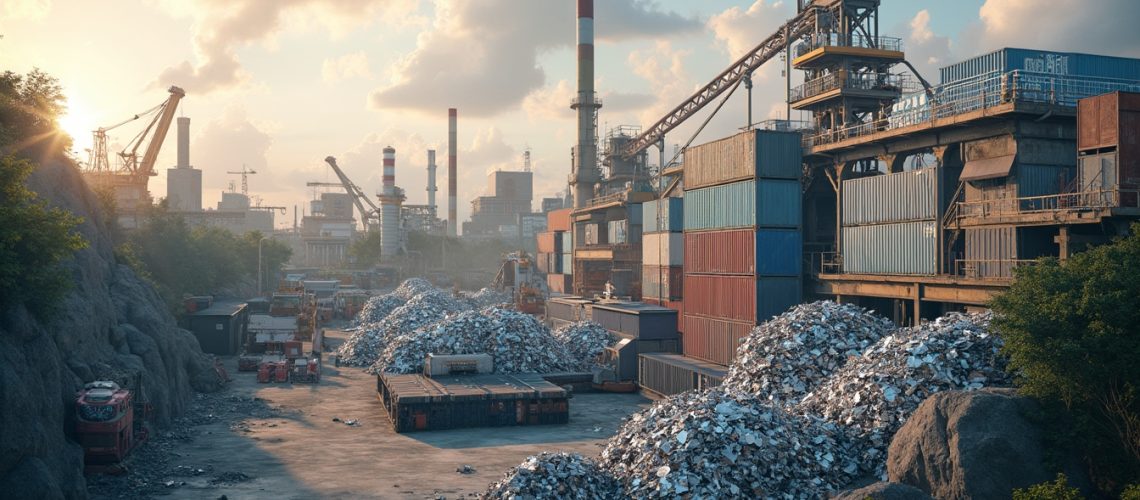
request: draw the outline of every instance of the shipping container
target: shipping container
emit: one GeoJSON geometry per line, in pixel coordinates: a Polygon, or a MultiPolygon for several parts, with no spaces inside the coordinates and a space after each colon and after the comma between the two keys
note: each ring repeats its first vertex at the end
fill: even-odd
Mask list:
{"type": "Polygon", "coordinates": [[[958,82],[993,73],[1004,73],[1012,71],[1019,71],[1060,76],[1083,77],[1123,80],[1140,80],[1140,60],[1136,59],[1078,53],[1060,52],[1013,48],[1004,48],[940,68],[940,77],[943,84],[958,82]]]}
{"type": "Polygon", "coordinates": [[[686,311],[684,318],[684,335],[682,335],[682,355],[726,366],[730,364],[735,358],[737,350],[741,342],[751,331],[754,327],[753,323],[710,318],[690,314],[686,311]]]}
{"type": "Polygon", "coordinates": [[[737,230],[690,232],[684,234],[684,266],[687,273],[783,276],[799,276],[802,271],[802,236],[799,230],[769,229],[751,230],[750,229],[737,230]]]}
{"type": "Polygon", "coordinates": [[[683,268],[679,266],[668,267],[652,266],[642,266],[642,299],[646,301],[653,299],[661,302],[683,298],[683,268]]]}
{"type": "Polygon", "coordinates": [[[642,245],[642,263],[646,266],[684,266],[684,235],[680,233],[648,233],[643,236],[642,245]]]}
{"type": "Polygon", "coordinates": [[[551,254],[543,253],[538,251],[535,256],[536,267],[540,272],[549,274],[551,272],[549,262],[550,262],[549,258],[551,254]]]}
{"type": "Polygon", "coordinates": [[[685,301],[685,313],[690,314],[736,321],[759,323],[781,313],[800,302],[802,298],[802,283],[800,277],[768,277],[713,275],[692,275],[686,272],[684,277],[685,301]]]}
{"type": "Polygon", "coordinates": [[[643,213],[643,204],[639,203],[632,203],[627,206],[627,219],[630,225],[642,225],[644,220],[643,213]]]}
{"type": "Polygon", "coordinates": [[[638,302],[609,302],[593,304],[591,317],[594,322],[613,332],[627,335],[640,340],[668,340],[677,338],[677,311],[660,306],[638,302]]]}
{"type": "Polygon", "coordinates": [[[604,245],[609,244],[608,237],[608,227],[603,223],[588,223],[582,224],[583,228],[583,245],[587,246],[604,245]]]}
{"type": "Polygon", "coordinates": [[[571,322],[586,321],[590,320],[593,300],[583,298],[574,296],[567,296],[563,297],[553,297],[546,301],[546,317],[549,319],[557,319],[571,322]]]}
{"type": "Polygon", "coordinates": [[[1016,263],[1018,254],[1017,229],[1011,226],[1006,227],[993,227],[970,229],[966,229],[964,242],[965,260],[962,265],[965,276],[973,278],[1008,278],[1012,276],[1012,270],[1016,263]]]}
{"type": "Polygon", "coordinates": [[[753,180],[758,178],[799,179],[802,172],[801,135],[797,132],[751,130],[726,138],[689,148],[685,151],[684,182],[687,190],[745,180],[753,180]]]}
{"type": "Polygon", "coordinates": [[[677,197],[671,197],[662,199],[649,201],[642,204],[643,233],[672,232],[679,232],[683,230],[683,198],[677,197]]]}
{"type": "Polygon", "coordinates": [[[377,375],[377,392],[396,433],[460,428],[526,425],[564,424],[569,421],[569,395],[566,389],[545,380],[538,374],[514,374],[472,375],[432,378],[417,374],[382,374],[377,375]]]}
{"type": "Polygon", "coordinates": [[[567,253],[563,254],[559,254],[558,257],[560,261],[560,268],[562,273],[569,275],[571,275],[573,266],[572,254],[567,253]]]}
{"type": "Polygon", "coordinates": [[[860,274],[909,275],[932,275],[937,273],[937,222],[909,222],[903,223],[848,227],[843,228],[843,242],[842,256],[844,273],[860,274]]]}
{"type": "Polygon", "coordinates": [[[547,230],[552,231],[571,231],[572,227],[571,218],[571,213],[574,208],[566,208],[549,212],[547,226],[547,230]]]}
{"type": "Polygon", "coordinates": [[[568,274],[548,274],[547,277],[548,287],[551,292],[563,294],[572,293],[572,275],[568,274]]]}
{"type": "Polygon", "coordinates": [[[772,180],[763,179],[745,181],[699,189],[687,190],[685,194],[684,231],[691,231],[757,227],[781,227],[798,228],[801,222],[802,200],[801,186],[799,180],[772,180]]]}
{"type": "Polygon", "coordinates": [[[561,246],[562,239],[558,232],[541,232],[536,235],[537,249],[538,252],[555,254],[564,252],[561,246]]]}
{"type": "MultiPolygon", "coordinates": [[[[1125,146],[1136,146],[1140,141],[1140,93],[1115,92],[1079,100],[1078,105],[1078,150],[1087,151],[1125,146]]],[[[1140,79],[1140,74],[1133,78],[1140,79]]]]}
{"type": "Polygon", "coordinates": [[[930,220],[938,219],[938,209],[939,173],[937,168],[923,168],[915,170],[843,181],[842,187],[843,215],[843,226],[849,226],[930,220]]]}
{"type": "Polygon", "coordinates": [[[639,372],[638,379],[640,387],[660,396],[666,397],[694,390],[703,391],[720,385],[728,372],[723,366],[676,354],[650,353],[640,353],[639,358],[639,372]]]}
{"type": "Polygon", "coordinates": [[[571,254],[573,246],[572,243],[573,231],[556,232],[556,234],[560,234],[562,253],[571,254]]]}

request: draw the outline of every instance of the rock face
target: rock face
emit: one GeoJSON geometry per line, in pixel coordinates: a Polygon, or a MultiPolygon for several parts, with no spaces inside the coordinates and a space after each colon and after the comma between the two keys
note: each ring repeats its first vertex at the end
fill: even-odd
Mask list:
{"type": "Polygon", "coordinates": [[[832,500],[865,500],[869,499],[876,500],[932,500],[931,496],[918,489],[908,485],[896,483],[879,482],[854,490],[844,491],[832,497],[832,500]]]}
{"type": "Polygon", "coordinates": [[[219,386],[209,358],[203,355],[196,339],[188,332],[177,327],[175,320],[151,286],[136,276],[128,267],[116,264],[105,218],[94,195],[71,162],[50,162],[34,170],[27,184],[48,204],[68,210],[85,219],[78,229],[90,245],[65,264],[73,276],[73,288],[61,305],[59,317],[47,323],[35,319],[22,306],[0,311],[0,434],[0,490],[19,498],[86,498],[81,449],[73,440],[75,392],[85,383],[98,379],[113,379],[123,383],[136,373],[141,375],[144,393],[155,408],[156,423],[161,426],[183,410],[194,390],[211,391],[219,386]]]}
{"type": "Polygon", "coordinates": [[[1039,429],[1025,419],[1025,415],[1035,409],[1035,402],[1008,389],[986,389],[972,392],[950,391],[933,395],[925,401],[895,435],[888,450],[887,469],[890,481],[908,484],[939,498],[969,499],[1008,498],[1012,490],[1049,480],[1043,461],[1043,449],[1039,429]]]}

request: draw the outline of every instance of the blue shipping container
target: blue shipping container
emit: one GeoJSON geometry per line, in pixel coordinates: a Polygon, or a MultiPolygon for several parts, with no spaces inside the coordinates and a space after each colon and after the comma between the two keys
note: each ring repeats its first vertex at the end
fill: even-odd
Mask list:
{"type": "Polygon", "coordinates": [[[756,231],[756,273],[761,276],[786,276],[799,277],[802,271],[802,233],[798,230],[760,229],[756,231]]]}
{"type": "Polygon", "coordinates": [[[642,204],[643,231],[647,233],[664,232],[681,232],[683,228],[683,199],[678,197],[672,197],[659,200],[653,200],[642,204]]]}
{"type": "Polygon", "coordinates": [[[1012,48],[1003,48],[990,53],[981,55],[941,68],[940,77],[943,84],[957,82],[990,73],[998,72],[1003,73],[1017,70],[1026,72],[1066,76],[1129,80],[1140,80],[1140,59],[1125,58],[1099,55],[1012,48]]]}
{"type": "Polygon", "coordinates": [[[760,324],[784,312],[800,303],[802,299],[802,279],[798,277],[763,277],[757,278],[757,297],[756,324],[760,324]]]}
{"type": "Polygon", "coordinates": [[[801,221],[801,205],[802,201],[800,180],[774,180],[763,179],[745,181],[693,190],[685,192],[684,231],[757,227],[776,227],[799,228],[801,221]]]}
{"type": "Polygon", "coordinates": [[[643,204],[630,204],[627,208],[627,217],[630,225],[642,225],[643,221],[643,204]]]}

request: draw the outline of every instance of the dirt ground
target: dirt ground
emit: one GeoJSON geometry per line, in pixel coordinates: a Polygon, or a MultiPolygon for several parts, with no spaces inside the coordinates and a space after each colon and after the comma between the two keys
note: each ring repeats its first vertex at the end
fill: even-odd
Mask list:
{"type": "MultiPolygon", "coordinates": [[[[327,362],[320,385],[256,384],[255,373],[236,371],[236,357],[223,360],[233,382],[220,394],[200,396],[182,426],[162,434],[132,460],[149,462],[150,473],[134,472],[120,478],[96,478],[90,487],[93,498],[108,498],[161,496],[174,499],[243,498],[304,499],[415,498],[459,498],[481,492],[529,455],[544,451],[570,451],[589,456],[597,454],[625,417],[650,403],[636,394],[578,393],[571,400],[569,425],[466,429],[396,434],[375,394],[376,379],[358,368],[336,367],[327,362]],[[468,464],[476,472],[464,475],[456,471],[468,464]]],[[[329,332],[333,344],[344,338],[341,332],[329,332]]]]}

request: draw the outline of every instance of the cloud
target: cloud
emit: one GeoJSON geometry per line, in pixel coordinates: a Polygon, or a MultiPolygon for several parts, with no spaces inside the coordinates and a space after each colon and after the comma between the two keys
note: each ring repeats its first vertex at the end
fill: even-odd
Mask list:
{"type": "Polygon", "coordinates": [[[43,19],[51,11],[52,5],[52,0],[5,0],[0,11],[0,19],[11,20],[36,20],[43,19]]]}
{"type": "MultiPolygon", "coordinates": [[[[571,46],[575,43],[574,2],[550,0],[484,0],[477,2],[458,0],[439,0],[436,5],[435,24],[419,36],[416,48],[396,65],[391,83],[373,92],[370,97],[371,106],[378,109],[403,109],[432,114],[445,107],[460,107],[467,116],[486,117],[517,107],[530,94],[544,85],[545,73],[537,61],[540,53],[554,48],[571,46]]],[[[655,3],[637,0],[607,0],[596,3],[596,37],[599,42],[670,36],[698,31],[701,25],[697,20],[661,10],[655,3]]]]}
{"type": "Polygon", "coordinates": [[[929,25],[931,17],[928,10],[922,9],[909,22],[910,31],[904,49],[908,59],[928,82],[937,83],[938,68],[947,65],[953,61],[951,38],[944,36],[940,36],[933,32],[929,25]]]}
{"type": "Polygon", "coordinates": [[[1140,56],[1140,31],[1135,28],[1136,20],[1140,18],[1140,2],[1133,0],[1101,0],[1093,2],[1085,0],[986,0],[978,12],[982,27],[979,39],[981,50],[991,50],[999,47],[1014,46],[1047,50],[1086,52],[1125,56],[1140,56]]]}
{"type": "Polygon", "coordinates": [[[367,54],[363,51],[354,52],[334,59],[327,59],[323,62],[322,71],[322,77],[324,82],[329,83],[335,83],[340,81],[359,77],[367,79],[372,77],[367,54]]]}
{"type": "Polygon", "coordinates": [[[647,126],[653,123],[683,100],[689,97],[695,89],[694,81],[685,69],[684,59],[692,52],[688,50],[676,49],[668,41],[658,41],[652,50],[636,50],[629,55],[628,63],[633,73],[648,82],[651,93],[657,99],[648,106],[643,106],[637,115],[639,122],[647,126]]]}
{"type": "Polygon", "coordinates": [[[553,85],[548,85],[535,90],[526,96],[522,103],[522,108],[530,121],[551,120],[570,120],[575,117],[574,113],[569,111],[569,104],[575,94],[574,84],[567,80],[561,80],[553,85]]]}
{"type": "MultiPolygon", "coordinates": [[[[290,177],[270,167],[267,158],[273,142],[269,133],[251,121],[242,107],[232,107],[226,109],[218,118],[205,124],[193,139],[191,146],[191,165],[203,171],[203,190],[226,189],[230,181],[241,182],[238,176],[228,175],[227,171],[239,171],[244,167],[259,172],[250,178],[251,191],[260,193],[276,191],[287,187],[278,183],[278,178],[292,183],[290,177]]],[[[192,130],[197,126],[192,123],[192,130]]]]}
{"type": "Polygon", "coordinates": [[[756,0],[746,11],[738,7],[732,7],[710,18],[707,24],[714,34],[719,45],[735,60],[747,53],[794,14],[791,2],[764,0],[756,0]]]}
{"type": "Polygon", "coordinates": [[[191,15],[196,17],[194,41],[198,63],[184,61],[161,72],[154,85],[161,86],[176,82],[194,94],[202,94],[242,85],[250,76],[243,70],[236,54],[237,49],[253,43],[268,41],[282,30],[284,25],[314,23],[324,26],[334,35],[339,35],[350,29],[372,21],[378,17],[399,18],[398,14],[410,13],[416,8],[419,0],[279,0],[271,1],[249,0],[196,0],[191,7],[178,4],[167,4],[167,10],[175,15],[191,15]]]}

